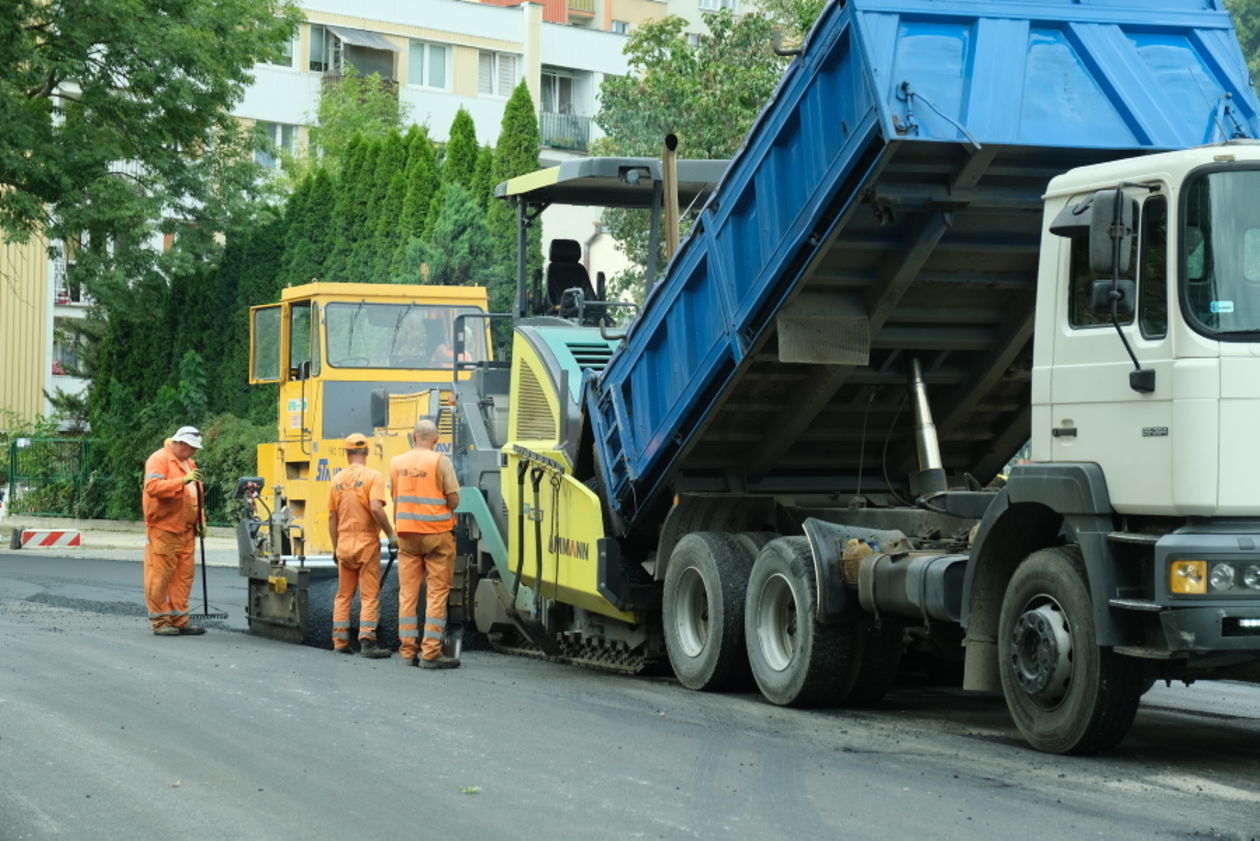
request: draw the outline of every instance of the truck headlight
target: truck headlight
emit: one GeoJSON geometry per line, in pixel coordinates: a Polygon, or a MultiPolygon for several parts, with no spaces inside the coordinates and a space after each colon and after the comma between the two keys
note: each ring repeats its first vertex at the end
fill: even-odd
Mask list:
{"type": "Polygon", "coordinates": [[[1242,579],[1245,586],[1250,589],[1255,590],[1260,590],[1260,564],[1251,564],[1244,568],[1242,579]]]}
{"type": "Polygon", "coordinates": [[[1187,595],[1198,595],[1207,593],[1207,562],[1198,560],[1176,560],[1170,566],[1170,573],[1169,588],[1172,593],[1187,595]]]}
{"type": "Polygon", "coordinates": [[[1211,565],[1209,576],[1210,585],[1213,591],[1225,591],[1230,589],[1234,586],[1235,580],[1235,569],[1231,564],[1225,563],[1217,563],[1211,565]]]}

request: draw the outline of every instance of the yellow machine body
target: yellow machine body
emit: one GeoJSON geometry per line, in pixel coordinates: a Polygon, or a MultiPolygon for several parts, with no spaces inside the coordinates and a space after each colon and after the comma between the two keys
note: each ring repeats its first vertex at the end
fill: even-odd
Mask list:
{"type": "Polygon", "coordinates": [[[561,445],[562,397],[539,352],[518,333],[514,338],[512,362],[508,444],[503,448],[504,462],[501,473],[501,489],[507,511],[508,560],[513,571],[519,570],[521,581],[539,596],[633,624],[642,620],[635,614],[619,610],[600,593],[598,570],[598,539],[605,537],[601,499],[573,474],[573,466],[561,445]],[[526,470],[522,489],[518,471],[523,463],[526,470]],[[536,498],[534,491],[535,478],[539,484],[536,498]],[[523,542],[521,536],[521,517],[524,521],[523,542]]]}
{"type": "MultiPolygon", "coordinates": [[[[332,476],[346,465],[345,436],[357,432],[369,437],[368,466],[387,474],[390,459],[410,448],[409,434],[419,418],[430,417],[443,432],[437,449],[449,451],[451,430],[448,406],[455,381],[456,317],[486,312],[487,296],[484,287],[472,287],[320,282],[284,289],[279,303],[251,308],[250,383],[279,385],[276,440],[258,447],[258,471],[269,487],[282,486],[294,522],[301,526],[304,543],[293,547],[309,555],[330,554],[327,502],[332,476]]],[[[487,321],[472,316],[457,323],[463,338],[462,361],[479,361],[491,358],[487,321]]]]}

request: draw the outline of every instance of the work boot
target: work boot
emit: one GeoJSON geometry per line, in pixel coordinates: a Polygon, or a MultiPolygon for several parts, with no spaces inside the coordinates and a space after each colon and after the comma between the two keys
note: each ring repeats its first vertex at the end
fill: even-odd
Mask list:
{"type": "Polygon", "coordinates": [[[418,666],[418,656],[412,656],[410,657],[402,658],[401,663],[406,666],[414,667],[418,666]]]}
{"type": "Polygon", "coordinates": [[[180,629],[171,625],[165,625],[153,629],[154,635],[167,636],[176,636],[180,635],[180,629]]]}
{"type": "Polygon", "coordinates": [[[340,654],[344,654],[349,655],[354,653],[351,647],[348,644],[347,646],[336,648],[334,648],[334,652],[340,654]]]}
{"type": "Polygon", "coordinates": [[[364,639],[360,641],[361,650],[360,655],[369,659],[384,659],[392,656],[392,651],[378,646],[376,640],[364,639]]]}
{"type": "Polygon", "coordinates": [[[181,635],[200,635],[206,633],[206,629],[200,626],[186,625],[187,626],[178,627],[178,633],[181,635]]]}
{"type": "Polygon", "coordinates": [[[420,668],[427,669],[452,669],[459,668],[461,661],[457,658],[451,657],[444,655],[437,656],[439,657],[429,659],[425,658],[420,659],[419,664],[420,668]]]}

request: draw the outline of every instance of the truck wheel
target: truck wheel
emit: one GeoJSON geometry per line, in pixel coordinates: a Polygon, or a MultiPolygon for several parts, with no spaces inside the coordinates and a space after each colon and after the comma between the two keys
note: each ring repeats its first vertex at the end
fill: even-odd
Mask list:
{"type": "Polygon", "coordinates": [[[743,634],[745,588],[756,553],[733,535],[719,532],[696,532],[685,535],[676,545],[670,556],[664,583],[663,608],[665,639],[669,660],[678,680],[692,690],[715,690],[728,686],[747,671],[743,634]]]}
{"type": "Polygon", "coordinates": [[[846,689],[843,694],[845,706],[864,706],[876,704],[883,698],[895,679],[902,659],[904,630],[900,625],[886,621],[877,626],[874,622],[862,621],[855,626],[853,638],[854,647],[850,657],[849,674],[846,689]]]}
{"type": "Polygon", "coordinates": [[[786,706],[805,706],[840,702],[848,679],[849,657],[852,645],[852,627],[844,624],[824,625],[816,620],[817,600],[815,574],[808,540],[803,537],[784,537],[769,542],[757,557],[749,580],[745,613],[745,629],[749,663],[754,677],[764,697],[773,703],[786,706]]]}
{"type": "Polygon", "coordinates": [[[1016,570],[1002,601],[998,639],[999,670],[1006,703],[1019,731],[1032,746],[1046,753],[1083,754],[1102,752],[1118,744],[1130,727],[1136,713],[1143,685],[1140,664],[1097,645],[1092,606],[1082,555],[1077,546],[1042,549],[1029,555],[1016,570]]]}

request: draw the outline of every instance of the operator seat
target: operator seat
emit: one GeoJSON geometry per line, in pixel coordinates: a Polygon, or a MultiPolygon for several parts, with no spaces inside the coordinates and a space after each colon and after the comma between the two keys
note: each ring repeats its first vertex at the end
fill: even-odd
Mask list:
{"type": "Polygon", "coordinates": [[[571,298],[567,301],[562,301],[565,291],[576,287],[581,290],[587,302],[596,301],[596,295],[585,267],[580,262],[582,250],[578,241],[567,239],[553,239],[550,245],[548,265],[546,271],[546,285],[549,307],[552,312],[558,312],[561,317],[571,318],[577,315],[576,302],[571,298]]]}

